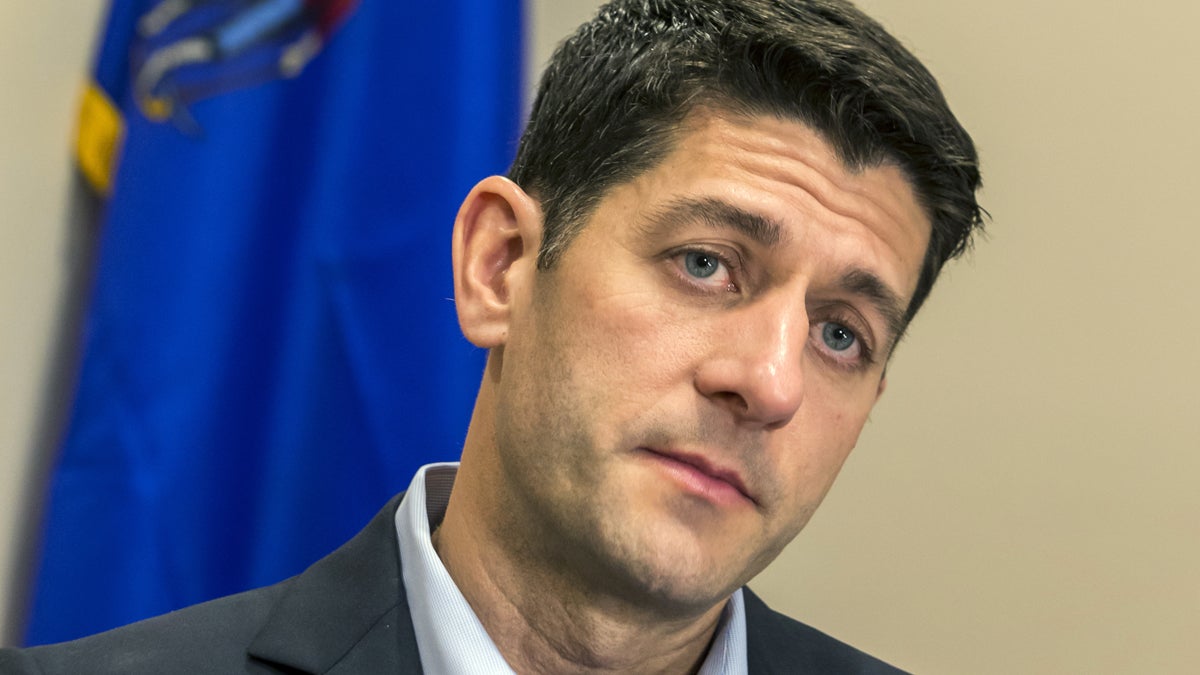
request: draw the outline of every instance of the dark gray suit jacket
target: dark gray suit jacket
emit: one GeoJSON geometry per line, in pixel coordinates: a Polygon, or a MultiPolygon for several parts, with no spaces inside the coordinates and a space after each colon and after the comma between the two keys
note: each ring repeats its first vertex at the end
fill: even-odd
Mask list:
{"type": "MultiPolygon", "coordinates": [[[[397,494],[358,536],[301,574],[275,585],[208,602],[76,641],[21,650],[0,649],[0,674],[193,675],[241,673],[307,673],[336,675],[422,672],[402,579],[393,517],[401,496],[397,494]]],[[[750,673],[843,673],[880,674],[901,672],[812,628],[772,611],[746,588],[745,597],[750,673]]]]}

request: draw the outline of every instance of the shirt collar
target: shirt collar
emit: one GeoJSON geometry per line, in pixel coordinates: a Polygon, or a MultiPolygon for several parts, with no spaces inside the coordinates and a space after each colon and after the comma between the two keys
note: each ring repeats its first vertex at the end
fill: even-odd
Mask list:
{"type": "MultiPolygon", "coordinates": [[[[442,521],[459,463],[439,463],[424,466],[416,474],[395,515],[405,589],[423,670],[430,675],[482,674],[508,675],[514,674],[448,573],[432,545],[429,533],[442,521]]],[[[746,675],[747,668],[745,614],[742,592],[741,588],[733,593],[722,614],[715,637],[698,675],[746,675]]]]}

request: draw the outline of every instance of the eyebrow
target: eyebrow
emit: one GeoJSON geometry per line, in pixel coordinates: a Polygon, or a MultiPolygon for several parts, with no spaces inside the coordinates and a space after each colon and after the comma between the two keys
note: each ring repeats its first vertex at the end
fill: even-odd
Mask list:
{"type": "Polygon", "coordinates": [[[775,246],[784,237],[784,229],[777,221],[738,207],[721,200],[712,198],[680,198],[669,203],[650,218],[651,227],[665,229],[674,229],[689,223],[701,222],[713,228],[727,228],[740,232],[763,246],[775,246]]]}

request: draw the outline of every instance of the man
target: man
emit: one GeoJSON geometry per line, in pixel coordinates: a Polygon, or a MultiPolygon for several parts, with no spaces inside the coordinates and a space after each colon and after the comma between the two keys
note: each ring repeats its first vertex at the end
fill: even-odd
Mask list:
{"type": "Polygon", "coordinates": [[[925,69],[878,25],[841,0],[617,0],[560,47],[546,73],[510,177],[487,177],[466,197],[455,223],[452,248],[458,316],[467,339],[490,351],[460,465],[431,465],[354,540],[294,579],[72,643],[0,653],[2,672],[626,673],[895,672],[889,666],[771,610],[744,587],[803,527],[830,486],[886,383],[885,364],[946,260],[962,252],[980,221],[976,152],[925,69]]]}

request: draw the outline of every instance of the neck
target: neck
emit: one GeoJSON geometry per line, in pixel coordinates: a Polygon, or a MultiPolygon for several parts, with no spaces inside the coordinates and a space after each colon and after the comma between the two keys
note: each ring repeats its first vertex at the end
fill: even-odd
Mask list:
{"type": "Polygon", "coordinates": [[[489,466],[488,454],[471,448],[481,435],[478,420],[473,420],[444,520],[433,535],[433,545],[445,567],[506,661],[518,673],[694,673],[703,663],[723,609],[723,603],[697,612],[683,612],[655,606],[654,600],[613,593],[608,579],[594,570],[577,570],[550,552],[552,548],[536,537],[536,514],[524,514],[519,500],[506,500],[497,488],[499,467],[489,466]]]}
{"type": "Polygon", "coordinates": [[[488,544],[486,539],[469,530],[451,508],[433,538],[434,547],[450,575],[505,659],[517,673],[695,673],[704,661],[723,607],[719,606],[699,617],[663,619],[644,609],[626,606],[621,600],[595,593],[595,589],[571,588],[564,575],[548,574],[527,558],[513,556],[510,550],[488,544]]]}

